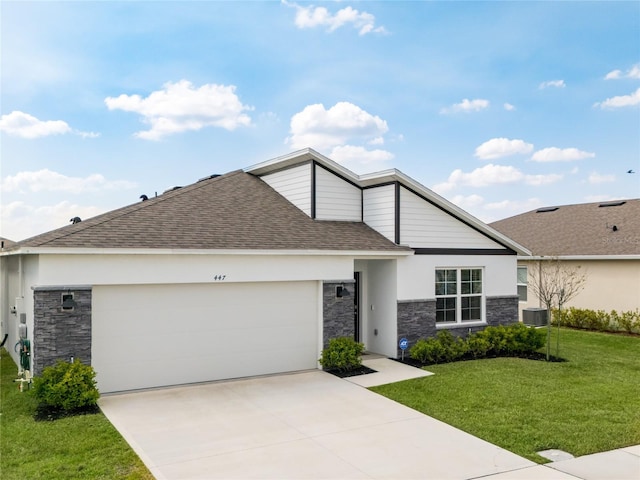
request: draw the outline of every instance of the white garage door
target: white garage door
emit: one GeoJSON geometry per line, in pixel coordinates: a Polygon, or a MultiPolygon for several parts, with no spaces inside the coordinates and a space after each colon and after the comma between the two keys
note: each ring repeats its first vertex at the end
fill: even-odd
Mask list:
{"type": "Polygon", "coordinates": [[[273,282],[269,283],[121,286],[97,286],[93,288],[92,311],[92,363],[97,373],[98,387],[102,393],[117,391],[224,379],[316,368],[318,355],[318,303],[316,282],[273,282]]]}

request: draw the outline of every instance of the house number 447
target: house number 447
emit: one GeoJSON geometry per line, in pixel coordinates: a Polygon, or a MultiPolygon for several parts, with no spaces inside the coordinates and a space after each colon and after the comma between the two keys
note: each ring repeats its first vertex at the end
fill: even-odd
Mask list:
{"type": "Polygon", "coordinates": [[[226,276],[227,275],[216,274],[214,277],[214,281],[221,281],[225,280],[226,276]]]}

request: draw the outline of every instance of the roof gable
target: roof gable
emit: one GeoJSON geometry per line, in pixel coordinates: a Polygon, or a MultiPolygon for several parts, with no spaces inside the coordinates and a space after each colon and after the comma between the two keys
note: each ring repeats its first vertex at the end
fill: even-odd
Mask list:
{"type": "MultiPolygon", "coordinates": [[[[341,192],[334,191],[330,194],[340,195],[343,213],[349,208],[353,218],[359,214],[358,207],[362,210],[362,219],[390,239],[400,244],[407,244],[418,248],[426,246],[422,240],[415,244],[410,241],[412,237],[402,238],[402,232],[408,233],[401,227],[399,198],[384,200],[385,208],[393,210],[398,205],[397,212],[387,213],[388,218],[380,219],[379,212],[370,212],[364,195],[357,199],[359,205],[353,205],[355,197],[352,195],[348,198],[346,187],[352,186],[360,191],[378,189],[390,185],[401,186],[446,216],[450,223],[457,223],[458,230],[466,232],[475,239],[468,248],[489,248],[504,249],[526,255],[530,253],[527,249],[450,202],[398,170],[393,169],[361,175],[355,173],[312,149],[307,148],[248,167],[245,171],[259,176],[313,218],[318,218],[316,211],[323,198],[323,192],[318,193],[315,171],[330,172],[344,185],[341,192]]],[[[335,207],[332,214],[337,220],[335,207]]],[[[417,229],[424,225],[416,225],[417,229]]]]}
{"type": "Polygon", "coordinates": [[[352,250],[401,252],[408,249],[397,246],[361,222],[336,222],[314,221],[259,179],[241,171],[235,171],[218,177],[205,179],[189,186],[71,225],[19,242],[18,246],[77,248],[227,249],[293,250],[352,250]]]}
{"type": "Polygon", "coordinates": [[[636,255],[640,255],[640,198],[613,202],[599,202],[541,208],[492,223],[491,226],[529,248],[534,255],[553,256],[636,255]]]}

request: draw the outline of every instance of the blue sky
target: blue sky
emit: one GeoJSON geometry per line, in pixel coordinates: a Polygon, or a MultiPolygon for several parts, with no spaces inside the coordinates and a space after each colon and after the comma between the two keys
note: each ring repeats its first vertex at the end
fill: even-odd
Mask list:
{"type": "Polygon", "coordinates": [[[360,174],[396,167],[487,223],[542,206],[640,197],[640,2],[289,2],[140,1],[136,2],[1,2],[1,89],[0,148],[1,236],[17,240],[68,224],[71,217],[85,218],[138,201],[140,194],[153,195],[173,186],[190,184],[205,176],[239,169],[305,147],[313,148],[360,174]]]}

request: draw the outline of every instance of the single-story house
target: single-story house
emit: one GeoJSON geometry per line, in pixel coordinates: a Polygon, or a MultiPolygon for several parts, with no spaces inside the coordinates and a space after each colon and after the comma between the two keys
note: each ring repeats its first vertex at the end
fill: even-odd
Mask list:
{"type": "Polygon", "coordinates": [[[35,376],[58,359],[78,358],[94,366],[100,391],[111,392],[319,368],[318,358],[331,337],[348,336],[364,343],[367,351],[398,358],[400,338],[411,343],[445,328],[460,336],[488,326],[518,321],[517,255],[526,255],[528,250],[395,169],[359,176],[309,148],[223,175],[213,175],[146,200],[22,241],[2,252],[2,329],[9,334],[11,346],[18,341],[18,323],[26,323],[35,376]]]}
{"type": "Polygon", "coordinates": [[[585,275],[586,281],[583,290],[566,305],[595,310],[633,311],[640,308],[640,199],[624,200],[544,207],[492,223],[492,227],[526,247],[533,255],[518,256],[518,279],[521,309],[544,307],[527,286],[531,269],[537,269],[540,262],[558,260],[570,268],[581,267],[578,271],[585,275]]]}

